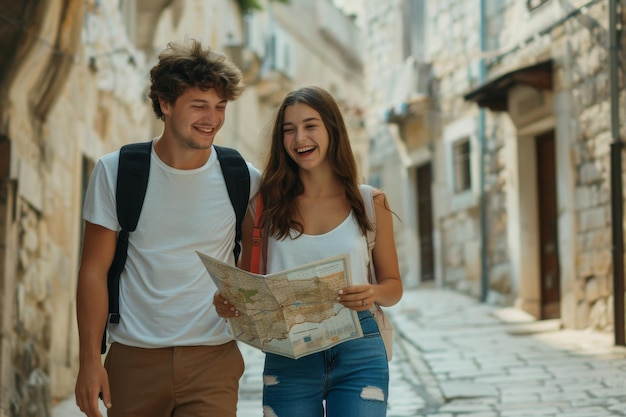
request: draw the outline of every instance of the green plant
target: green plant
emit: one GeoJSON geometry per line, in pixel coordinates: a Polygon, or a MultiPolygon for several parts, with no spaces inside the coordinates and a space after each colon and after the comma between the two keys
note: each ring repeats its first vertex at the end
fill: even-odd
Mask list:
{"type": "MultiPolygon", "coordinates": [[[[259,0],[236,0],[237,3],[240,9],[242,14],[250,13],[254,11],[259,11],[263,9],[261,5],[259,0]]],[[[289,3],[290,0],[275,0],[283,3],[289,3]]],[[[273,2],[274,0],[268,0],[273,2]]]]}

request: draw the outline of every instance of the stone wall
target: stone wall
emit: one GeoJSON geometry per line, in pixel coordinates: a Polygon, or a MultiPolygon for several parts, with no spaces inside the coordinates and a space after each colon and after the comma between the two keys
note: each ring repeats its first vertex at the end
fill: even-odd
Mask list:
{"type": "MultiPolygon", "coordinates": [[[[46,416],[51,402],[72,394],[78,367],[78,337],[75,313],[75,293],[82,235],[82,199],[89,175],[98,158],[128,142],[144,141],[160,134],[161,124],[155,117],[147,97],[148,73],[158,53],[172,40],[199,39],[222,53],[243,45],[243,21],[235,2],[207,2],[200,0],[177,2],[138,0],[129,4],[141,4],[139,15],[126,15],[127,10],[116,0],[48,0],[40,3],[45,16],[42,22],[31,22],[37,32],[32,47],[25,48],[13,81],[8,85],[0,141],[0,324],[0,416],[46,416]],[[80,41],[73,49],[64,47],[64,42],[77,34],[80,41]],[[49,67],[60,62],[67,66],[56,72],[49,67]],[[80,22],[70,20],[79,15],[80,22]]],[[[265,87],[285,92],[297,85],[317,84],[333,92],[345,109],[360,161],[367,162],[367,143],[362,132],[362,94],[360,61],[344,60],[339,49],[326,39],[354,33],[354,27],[342,25],[339,35],[330,33],[321,34],[321,22],[308,20],[313,36],[301,41],[297,35],[299,27],[282,26],[293,31],[289,38],[298,72],[283,85],[271,86],[272,79],[266,80],[265,87]],[[333,65],[325,65],[332,57],[333,65]]],[[[262,161],[258,154],[265,148],[266,123],[272,118],[274,108],[263,100],[257,72],[251,71],[248,87],[240,99],[229,106],[229,117],[217,140],[220,144],[239,147],[244,155],[259,165],[262,161]]],[[[289,4],[274,4],[276,16],[290,17],[289,7],[299,7],[298,2],[315,8],[316,1],[294,0],[289,4]]],[[[250,34],[263,45],[272,28],[266,26],[264,32],[250,34]]],[[[258,13],[261,21],[268,22],[270,1],[261,1],[265,10],[258,13]]]]}
{"type": "MultiPolygon", "coordinates": [[[[610,209],[610,129],[608,62],[608,2],[578,2],[574,5],[559,4],[546,4],[546,10],[537,9],[535,19],[542,19],[541,13],[545,14],[559,9],[563,12],[571,12],[585,3],[590,6],[583,12],[570,15],[563,24],[547,23],[551,29],[521,49],[504,57],[499,65],[505,66],[522,61],[530,56],[553,57],[556,67],[554,72],[555,90],[566,95],[571,102],[568,109],[555,108],[556,117],[565,119],[572,127],[567,143],[570,155],[569,162],[575,182],[569,192],[575,196],[573,203],[559,202],[560,209],[572,212],[575,219],[575,277],[562,277],[562,283],[571,283],[571,288],[562,288],[562,293],[571,290],[575,298],[575,309],[562,309],[563,319],[578,328],[591,327],[608,330],[613,323],[612,302],[611,216],[610,209]]],[[[512,4],[505,15],[509,16],[516,13],[512,4]]],[[[557,187],[570,187],[566,182],[560,182],[557,187]]],[[[503,38],[514,36],[506,31],[502,34],[503,38]]],[[[561,257],[561,262],[567,262],[565,252],[561,257]]],[[[514,25],[507,25],[510,33],[514,25]]],[[[621,121],[625,113],[622,107],[621,121]]]]}
{"type": "Polygon", "coordinates": [[[49,372],[51,367],[48,352],[51,346],[52,326],[52,318],[50,277],[48,273],[51,269],[49,260],[44,239],[48,236],[45,229],[47,225],[41,218],[41,213],[21,199],[19,205],[18,267],[17,271],[15,308],[12,321],[14,331],[13,362],[14,390],[11,395],[10,406],[12,416],[44,415],[51,396],[49,372]]]}
{"type": "MultiPolygon", "coordinates": [[[[481,296],[481,261],[480,254],[481,234],[479,209],[477,157],[479,150],[477,131],[478,115],[474,106],[464,101],[462,95],[478,83],[477,65],[479,46],[479,20],[474,5],[470,8],[468,2],[460,0],[453,0],[444,2],[429,1],[427,6],[429,27],[427,39],[434,77],[436,81],[433,124],[442,134],[436,145],[438,155],[433,187],[436,196],[434,213],[436,226],[441,236],[441,260],[438,266],[442,284],[477,297],[481,296]],[[453,142],[469,137],[472,156],[471,189],[460,193],[454,193],[452,157],[450,150],[453,142]]],[[[491,259],[497,257],[496,232],[492,229],[490,252],[491,259]]],[[[490,214],[495,215],[499,208],[490,203],[490,214]]],[[[489,196],[495,196],[493,189],[489,196]]]]}
{"type": "Polygon", "coordinates": [[[12,249],[4,254],[3,311],[10,315],[3,319],[2,407],[1,415],[20,416],[48,416],[50,402],[73,391],[78,363],[78,345],[74,302],[81,235],[81,205],[86,176],[97,157],[133,139],[149,137],[150,124],[143,87],[145,83],[145,59],[128,43],[116,2],[87,2],[78,22],[68,21],[70,3],[50,1],[47,6],[46,23],[41,26],[40,41],[28,51],[8,93],[6,136],[10,142],[9,176],[15,187],[15,200],[5,207],[10,211],[3,218],[3,230],[7,230],[7,246],[12,249]],[[52,77],[49,66],[56,63],[55,54],[61,54],[69,64],[53,96],[44,100],[51,106],[43,115],[32,110],[41,107],[42,78],[52,77]],[[82,46],[75,50],[60,50],[56,39],[81,31],[82,26],[82,46]]]}
{"type": "MultiPolygon", "coordinates": [[[[575,18],[576,22],[554,32],[554,41],[570,50],[568,76],[563,86],[569,88],[577,127],[576,134],[571,143],[572,166],[575,171],[575,210],[578,228],[576,236],[579,252],[576,261],[575,293],[577,304],[575,315],[577,326],[610,329],[613,323],[612,294],[612,259],[610,175],[610,145],[611,141],[608,61],[607,2],[598,2],[585,15],[575,18]]],[[[622,139],[626,131],[622,128],[626,115],[624,87],[622,87],[621,102],[622,139]]],[[[619,72],[623,74],[624,56],[622,52],[622,68],[619,72]]]]}
{"type": "MultiPolygon", "coordinates": [[[[487,52],[488,75],[503,74],[509,69],[550,58],[554,61],[554,94],[559,98],[553,109],[558,139],[570,156],[559,156],[557,177],[559,181],[559,211],[561,218],[573,218],[572,226],[561,230],[564,236],[573,235],[573,260],[567,248],[567,238],[562,238],[561,269],[561,292],[564,299],[561,310],[563,323],[572,327],[610,329],[613,321],[612,302],[612,280],[609,146],[612,140],[610,132],[608,61],[607,2],[573,2],[574,4],[552,1],[531,13],[525,10],[525,2],[499,2],[499,9],[488,9],[488,21],[491,34],[488,45],[497,49],[487,52]],[[584,3],[589,7],[580,11],[584,3]],[[554,16],[563,16],[562,22],[554,16]]],[[[510,235],[517,232],[510,228],[509,194],[515,192],[517,185],[512,182],[506,166],[507,154],[519,139],[518,132],[525,126],[512,126],[510,114],[486,111],[486,157],[484,161],[487,210],[488,274],[491,302],[510,304],[520,287],[529,276],[516,276],[516,266],[511,263],[511,241],[520,237],[510,235]]],[[[462,95],[477,86],[478,22],[476,12],[463,7],[464,1],[429,2],[433,36],[431,56],[439,85],[440,121],[445,132],[446,126],[468,116],[477,118],[477,109],[463,102],[462,95]]],[[[440,194],[452,209],[438,212],[445,254],[442,267],[446,283],[465,292],[477,294],[477,285],[470,256],[463,256],[463,243],[475,242],[479,231],[478,206],[458,207],[445,182],[446,170],[441,167],[439,179],[435,182],[440,194]]],[[[626,102],[622,80],[621,104],[626,102]]],[[[623,123],[626,112],[622,105],[620,119],[623,123]]]]}

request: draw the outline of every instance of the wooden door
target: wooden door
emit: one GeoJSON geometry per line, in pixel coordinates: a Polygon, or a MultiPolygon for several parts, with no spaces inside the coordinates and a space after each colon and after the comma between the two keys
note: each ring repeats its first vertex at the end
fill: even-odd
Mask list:
{"type": "Polygon", "coordinates": [[[541,319],[560,318],[560,276],[558,250],[558,212],[555,161],[555,148],[554,131],[552,130],[536,137],[537,171],[538,184],[537,188],[539,209],[539,235],[541,294],[541,319]]]}
{"type": "Polygon", "coordinates": [[[428,281],[434,279],[434,261],[433,238],[432,202],[431,193],[431,164],[429,163],[417,168],[416,172],[417,188],[417,205],[419,244],[421,268],[420,267],[421,281],[428,281]]]}

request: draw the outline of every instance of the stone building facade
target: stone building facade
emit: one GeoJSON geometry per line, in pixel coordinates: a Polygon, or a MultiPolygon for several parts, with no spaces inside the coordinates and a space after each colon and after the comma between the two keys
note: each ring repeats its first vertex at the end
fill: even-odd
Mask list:
{"type": "MultiPolygon", "coordinates": [[[[499,201],[488,205],[487,242],[489,249],[494,244],[501,248],[497,258],[488,250],[487,266],[490,270],[497,269],[511,282],[503,290],[500,283],[506,280],[488,278],[488,290],[509,299],[538,318],[560,318],[565,327],[610,329],[613,324],[612,246],[610,145],[611,141],[610,88],[616,88],[621,98],[620,120],[624,120],[624,79],[618,87],[609,84],[609,1],[548,1],[498,2],[485,9],[487,74],[482,83],[464,95],[465,101],[477,103],[486,114],[484,140],[486,149],[484,163],[486,201],[499,201]],[[517,25],[511,24],[511,16],[526,16],[517,25]]],[[[616,17],[623,25],[623,1],[616,17]]]]}
{"type": "Polygon", "coordinates": [[[129,142],[146,140],[159,134],[162,126],[153,114],[146,96],[149,70],[168,41],[195,37],[230,56],[242,68],[247,88],[242,97],[229,106],[226,122],[218,139],[219,144],[236,147],[257,166],[262,166],[267,132],[275,107],[286,92],[301,85],[315,84],[330,90],[343,106],[361,167],[367,166],[367,142],[363,127],[362,60],[354,22],[336,9],[330,1],[296,0],[285,2],[258,0],[261,10],[243,14],[241,7],[251,1],[83,0],[0,1],[0,135],[0,416],[48,416],[51,403],[72,393],[78,366],[78,339],[75,312],[75,291],[82,231],[81,208],[88,177],[98,157],[129,142]]]}
{"type": "MultiPolygon", "coordinates": [[[[385,65],[369,68],[367,80],[373,104],[368,115],[372,150],[369,175],[386,189],[391,189],[392,207],[397,208],[408,231],[400,253],[416,262],[414,282],[451,287],[490,303],[521,308],[540,319],[558,318],[565,327],[611,329],[613,325],[613,289],[610,144],[613,140],[610,129],[610,90],[609,75],[609,1],[595,0],[483,0],[400,0],[381,2],[364,0],[364,28],[369,62],[384,56],[385,65]],[[380,94],[391,91],[400,79],[406,88],[389,98],[380,94]],[[403,46],[403,56],[389,47],[395,43],[403,46]]],[[[623,77],[619,87],[621,139],[626,132],[624,126],[626,96],[623,77]]],[[[625,2],[618,0],[617,20],[623,27],[625,2]]],[[[620,78],[624,73],[624,35],[620,43],[620,78]]]]}

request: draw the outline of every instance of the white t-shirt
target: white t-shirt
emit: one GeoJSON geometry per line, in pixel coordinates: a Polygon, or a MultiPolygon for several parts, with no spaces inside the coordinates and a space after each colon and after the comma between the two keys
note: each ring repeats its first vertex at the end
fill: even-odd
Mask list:
{"type": "MultiPolygon", "coordinates": [[[[192,170],[180,170],[172,168],[161,161],[153,150],[151,157],[149,180],[144,202],[136,231],[130,233],[127,262],[120,279],[120,323],[108,325],[109,341],[137,347],[152,348],[172,346],[217,345],[225,343],[233,339],[229,333],[225,321],[216,314],[212,301],[216,288],[195,251],[201,251],[230,264],[234,264],[235,213],[230,201],[219,162],[213,150],[205,166],[192,170]]],[[[92,174],[84,203],[83,218],[87,221],[117,231],[121,230],[116,216],[115,191],[119,151],[100,157],[92,174]]],[[[259,190],[260,171],[248,163],[251,180],[251,197],[259,190]]]]}
{"type": "MultiPolygon", "coordinates": [[[[350,266],[353,285],[368,283],[368,275],[369,255],[366,237],[362,234],[352,210],[340,225],[328,232],[320,235],[311,235],[303,234],[295,239],[287,238],[283,240],[278,240],[272,237],[268,237],[267,260],[267,273],[274,273],[326,258],[347,254],[350,258],[350,266]]],[[[292,232],[292,236],[296,236],[296,232],[292,232]]]]}

